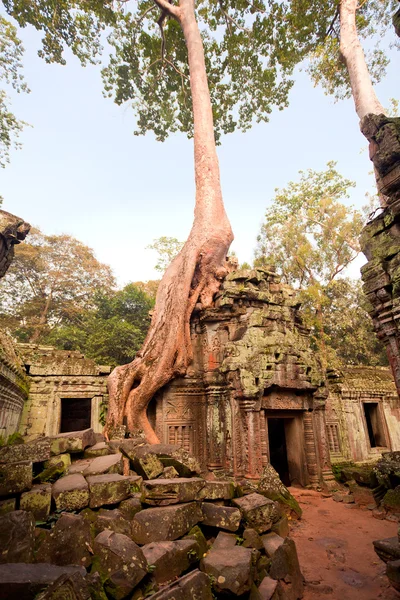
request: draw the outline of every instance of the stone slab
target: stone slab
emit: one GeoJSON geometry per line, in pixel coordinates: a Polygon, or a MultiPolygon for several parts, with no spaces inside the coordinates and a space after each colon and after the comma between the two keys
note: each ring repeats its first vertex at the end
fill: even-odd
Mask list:
{"type": "Polygon", "coordinates": [[[50,563],[62,566],[67,565],[78,565],[83,566],[87,569],[90,565],[92,561],[91,544],[91,532],[90,523],[80,514],[73,514],[63,513],[51,530],[45,530],[45,535],[39,544],[36,553],[36,558],[37,562],[50,563]]]}
{"type": "Polygon", "coordinates": [[[304,579],[300,569],[295,543],[292,539],[286,538],[283,543],[277,548],[272,557],[271,561],[271,565],[269,573],[270,577],[276,580],[280,580],[284,584],[285,596],[285,600],[296,600],[303,597],[304,579]]]}
{"type": "Polygon", "coordinates": [[[50,438],[39,438],[37,439],[26,443],[7,446],[0,448],[0,464],[5,463],[12,463],[24,461],[29,461],[33,463],[42,462],[50,458],[50,438]]]}
{"type": "Polygon", "coordinates": [[[227,549],[217,548],[219,549],[212,548],[208,554],[200,563],[200,569],[213,579],[213,586],[217,593],[230,593],[239,596],[249,591],[253,582],[252,554],[253,550],[240,546],[236,546],[227,549]]]}
{"type": "Polygon", "coordinates": [[[88,429],[75,432],[70,432],[59,434],[50,438],[51,444],[51,454],[56,455],[64,453],[72,453],[83,452],[88,446],[92,446],[96,444],[96,440],[95,435],[92,429],[88,429]]]}
{"type": "Polygon", "coordinates": [[[146,504],[154,506],[161,506],[173,504],[190,502],[196,500],[200,491],[204,486],[204,480],[200,478],[183,478],[163,479],[159,479],[143,481],[143,490],[142,501],[146,504]]]}
{"type": "Polygon", "coordinates": [[[187,540],[153,542],[142,547],[142,551],[149,565],[153,565],[152,575],[157,583],[164,583],[172,580],[179,576],[190,567],[190,565],[198,559],[198,543],[193,539],[185,539],[187,540]]]}
{"type": "Polygon", "coordinates": [[[215,527],[229,531],[237,531],[240,525],[241,519],[241,513],[239,509],[234,507],[228,507],[215,505],[211,503],[204,502],[202,504],[203,520],[202,524],[205,525],[215,527]]]}
{"type": "Polygon", "coordinates": [[[261,536],[261,538],[265,552],[268,557],[272,557],[275,552],[284,542],[284,538],[272,531],[268,533],[261,536]]]}
{"type": "Polygon", "coordinates": [[[166,587],[160,591],[151,596],[152,600],[213,600],[213,596],[211,590],[210,580],[206,575],[198,570],[195,570],[180,578],[175,582],[166,587]]]}
{"type": "Polygon", "coordinates": [[[99,456],[93,459],[84,471],[83,474],[85,477],[104,474],[109,473],[123,474],[122,454],[118,453],[105,456],[99,456]]]}
{"type": "Polygon", "coordinates": [[[90,496],[89,504],[90,508],[95,508],[107,505],[116,504],[128,498],[131,494],[129,477],[125,477],[118,474],[107,474],[88,477],[87,480],[89,486],[90,496]]]}
{"type": "Polygon", "coordinates": [[[74,573],[70,574],[65,574],[60,577],[53,583],[42,593],[35,600],[91,600],[91,593],[88,585],[84,577],[79,573],[74,573]]]}
{"type": "Polygon", "coordinates": [[[107,443],[103,441],[99,442],[93,446],[87,448],[84,452],[84,458],[95,458],[99,456],[105,456],[113,453],[113,452],[109,447],[107,443]]]}
{"type": "Polygon", "coordinates": [[[263,533],[271,529],[273,523],[279,520],[280,516],[278,506],[271,500],[258,493],[252,493],[240,498],[233,499],[232,503],[240,509],[247,526],[254,529],[259,533],[263,533]]]}
{"type": "Polygon", "coordinates": [[[79,573],[84,577],[87,571],[82,567],[76,566],[70,566],[62,567],[49,564],[29,564],[19,563],[17,564],[8,564],[0,565],[0,600],[33,600],[38,594],[64,574],[79,573]]]}
{"type": "Polygon", "coordinates": [[[132,522],[132,536],[135,542],[139,544],[145,544],[160,541],[172,541],[185,535],[189,530],[203,519],[201,508],[196,502],[190,503],[152,508],[140,511],[135,516],[132,522]]]}
{"type": "Polygon", "coordinates": [[[20,500],[20,509],[31,512],[33,514],[35,521],[45,522],[49,516],[51,507],[52,487],[48,482],[44,484],[34,485],[32,489],[22,494],[20,500]]]}
{"type": "Polygon", "coordinates": [[[33,475],[32,466],[32,462],[28,461],[23,461],[18,463],[9,463],[0,465],[0,497],[4,497],[17,494],[28,490],[32,488],[32,479],[33,475]]]}
{"type": "Polygon", "coordinates": [[[203,487],[200,491],[198,497],[199,500],[229,500],[233,498],[235,494],[235,484],[230,481],[205,481],[203,487]]]}
{"type": "Polygon", "coordinates": [[[52,496],[55,502],[57,509],[70,511],[75,510],[80,510],[89,505],[89,488],[88,484],[83,476],[78,474],[64,476],[55,482],[52,487],[52,496]]]}
{"type": "Polygon", "coordinates": [[[0,516],[16,510],[16,498],[11,497],[13,498],[9,498],[0,501],[0,516]]]}
{"type": "Polygon", "coordinates": [[[32,514],[21,510],[8,513],[0,517],[0,563],[21,563],[30,562],[33,556],[35,526],[35,522],[32,514]]]}

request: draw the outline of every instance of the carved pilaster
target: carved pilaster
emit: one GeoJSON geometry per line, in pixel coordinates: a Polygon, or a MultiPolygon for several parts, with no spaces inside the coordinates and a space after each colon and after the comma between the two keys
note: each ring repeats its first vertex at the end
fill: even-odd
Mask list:
{"type": "Polygon", "coordinates": [[[304,428],[304,435],[306,458],[307,467],[310,484],[314,486],[318,485],[319,481],[318,472],[318,461],[315,440],[313,421],[313,417],[311,412],[305,412],[303,420],[304,428]]]}

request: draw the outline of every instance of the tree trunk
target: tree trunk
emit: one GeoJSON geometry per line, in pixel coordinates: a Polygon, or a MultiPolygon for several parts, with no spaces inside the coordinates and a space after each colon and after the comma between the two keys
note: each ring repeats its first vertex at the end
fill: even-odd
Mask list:
{"type": "Polygon", "coordinates": [[[194,151],[196,198],[193,225],[188,239],[183,248],[165,272],[158,289],[155,306],[149,331],[142,348],[131,364],[118,367],[112,372],[108,380],[109,406],[105,430],[106,435],[110,435],[114,427],[126,423],[129,432],[144,431],[149,443],[157,443],[158,439],[147,418],[147,406],[155,393],[175,376],[184,374],[192,359],[192,350],[190,336],[190,318],[196,303],[209,306],[222,278],[226,275],[226,254],[234,237],[224,208],[220,183],[219,165],[215,145],[213,119],[205,65],[203,46],[194,11],[194,0],[180,0],[179,6],[165,4],[163,0],[155,0],[158,5],[176,19],[181,25],[187,46],[193,106],[194,126],[194,151]]]}
{"type": "Polygon", "coordinates": [[[363,51],[358,37],[356,25],[356,13],[358,0],[341,0],[340,5],[340,52],[345,61],[349,76],[356,111],[360,121],[366,114],[384,114],[385,112],[374,91],[363,51]]]}
{"type": "Polygon", "coordinates": [[[29,342],[34,344],[38,342],[42,331],[47,322],[47,317],[49,309],[51,304],[52,298],[52,293],[50,292],[46,299],[44,307],[39,319],[38,325],[35,328],[32,335],[30,337],[29,342]]]}

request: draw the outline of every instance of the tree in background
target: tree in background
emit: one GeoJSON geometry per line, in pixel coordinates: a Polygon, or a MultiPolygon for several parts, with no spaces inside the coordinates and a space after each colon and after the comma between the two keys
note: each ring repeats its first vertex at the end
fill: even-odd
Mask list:
{"type": "Polygon", "coordinates": [[[68,235],[46,235],[36,228],[30,232],[29,241],[16,247],[14,261],[0,284],[0,324],[19,341],[35,343],[41,343],[53,328],[74,321],[80,313],[93,305],[93,297],[96,292],[113,288],[115,283],[110,267],[98,262],[90,248],[68,235]]]}
{"type": "Polygon", "coordinates": [[[184,243],[173,237],[162,236],[159,238],[154,239],[152,244],[146,247],[146,249],[154,250],[158,256],[157,262],[154,268],[163,274],[172,261],[179,253],[183,247],[184,243]]]}
{"type": "Polygon", "coordinates": [[[331,297],[336,280],[358,255],[360,251],[358,238],[364,222],[364,217],[361,212],[345,205],[342,201],[348,197],[348,189],[354,186],[353,182],[342,177],[335,168],[336,163],[329,161],[326,171],[318,172],[311,170],[300,172],[300,181],[290,182],[286,188],[278,190],[272,204],[267,210],[260,234],[257,239],[256,264],[274,264],[282,275],[285,282],[301,291],[300,296],[304,306],[306,321],[311,328],[314,341],[320,353],[325,367],[331,359],[325,327],[325,315],[332,302],[331,297]]]}

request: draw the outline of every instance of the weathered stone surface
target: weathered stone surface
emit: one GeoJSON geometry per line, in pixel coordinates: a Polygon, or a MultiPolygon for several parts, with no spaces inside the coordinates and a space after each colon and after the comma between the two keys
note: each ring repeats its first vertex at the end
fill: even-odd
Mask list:
{"type": "Polygon", "coordinates": [[[340,472],[340,478],[342,481],[349,482],[353,480],[357,483],[365,486],[372,487],[376,487],[378,483],[376,476],[373,470],[373,465],[368,465],[358,466],[351,465],[342,468],[340,472]]]}
{"type": "Polygon", "coordinates": [[[51,484],[44,484],[34,485],[32,489],[22,494],[20,500],[20,509],[31,512],[33,514],[35,521],[46,521],[50,513],[52,492],[52,488],[51,484]]]}
{"type": "Polygon", "coordinates": [[[133,497],[125,500],[120,503],[118,509],[127,520],[131,521],[138,512],[142,510],[143,507],[139,497],[133,497]]]}
{"type": "Polygon", "coordinates": [[[400,560],[391,561],[387,562],[386,569],[386,574],[388,578],[391,585],[400,593],[400,560]]]}
{"type": "Polygon", "coordinates": [[[249,527],[255,529],[258,533],[262,533],[271,529],[273,523],[277,521],[280,517],[278,508],[274,502],[260,494],[252,493],[241,498],[237,498],[232,501],[235,506],[239,507],[245,521],[249,527]]]}
{"type": "Polygon", "coordinates": [[[372,490],[364,485],[359,485],[354,481],[349,481],[347,484],[356,504],[366,506],[372,504],[376,504],[372,490]]]}
{"type": "Polygon", "coordinates": [[[236,545],[237,539],[235,535],[227,533],[220,531],[214,541],[212,547],[214,550],[219,549],[226,549],[234,547],[236,545]]]}
{"type": "Polygon", "coordinates": [[[0,448],[0,463],[12,463],[24,461],[29,461],[33,463],[42,462],[50,458],[50,438],[39,438],[39,439],[26,443],[7,446],[0,448]]]}
{"type": "Polygon", "coordinates": [[[390,510],[395,513],[400,513],[400,484],[393,489],[389,489],[386,493],[382,501],[382,505],[386,508],[390,510]]]}
{"type": "Polygon", "coordinates": [[[265,552],[268,557],[272,557],[275,552],[284,542],[284,538],[272,531],[268,533],[261,536],[262,543],[265,550],[265,552]]]}
{"type": "Polygon", "coordinates": [[[32,486],[32,462],[28,461],[21,461],[23,462],[4,464],[0,465],[0,497],[12,495],[29,490],[32,486]]]}
{"type": "Polygon", "coordinates": [[[83,474],[85,477],[104,474],[109,473],[123,474],[122,454],[112,454],[105,456],[100,456],[93,459],[84,471],[83,474]]]}
{"type": "Polygon", "coordinates": [[[163,475],[165,479],[170,479],[179,477],[179,474],[177,470],[172,466],[168,466],[170,467],[164,467],[163,471],[163,475]]]}
{"type": "Polygon", "coordinates": [[[204,481],[205,485],[203,487],[199,492],[198,499],[205,500],[229,500],[233,498],[235,493],[235,484],[230,481],[204,481]]]}
{"type": "Polygon", "coordinates": [[[131,536],[131,525],[129,521],[123,514],[119,509],[108,510],[108,509],[101,508],[98,512],[95,524],[95,529],[96,535],[102,531],[107,529],[112,531],[116,533],[120,533],[125,535],[129,537],[131,536]]]}
{"type": "Polygon", "coordinates": [[[270,577],[266,576],[262,581],[258,588],[252,585],[252,588],[249,600],[285,600],[285,598],[279,594],[278,586],[278,582],[270,577]]]}
{"type": "Polygon", "coordinates": [[[58,456],[54,456],[44,463],[44,470],[37,474],[33,481],[36,483],[40,483],[54,481],[67,472],[68,468],[71,463],[70,454],[63,454],[58,456]]]}
{"type": "Polygon", "coordinates": [[[71,574],[65,574],[60,577],[53,583],[42,593],[38,596],[36,600],[91,600],[91,595],[88,584],[80,573],[73,573],[71,574]]]}
{"type": "Polygon", "coordinates": [[[197,561],[199,550],[197,542],[191,539],[185,539],[187,540],[154,542],[143,546],[142,550],[148,564],[156,567],[152,571],[152,575],[155,579],[157,583],[164,583],[170,581],[181,574],[190,567],[193,562],[197,561]]]}
{"type": "Polygon", "coordinates": [[[200,569],[213,578],[213,587],[218,592],[230,592],[238,596],[250,590],[253,580],[252,575],[252,550],[238,545],[228,549],[218,549],[212,548],[208,554],[200,563],[200,569]]]}
{"type": "Polygon", "coordinates": [[[197,498],[200,491],[204,485],[204,480],[200,478],[183,478],[163,479],[159,479],[146,481],[143,482],[143,490],[142,501],[146,504],[154,506],[161,506],[179,503],[191,502],[197,498]]]}
{"type": "Polygon", "coordinates": [[[131,475],[131,474],[127,476],[129,480],[130,484],[130,491],[132,495],[135,494],[140,494],[142,493],[143,485],[143,479],[141,476],[135,475],[131,475]]]}
{"type": "Polygon", "coordinates": [[[254,529],[248,528],[243,531],[243,546],[247,548],[253,548],[259,550],[263,549],[263,543],[261,538],[257,532],[254,529]]]}
{"type": "Polygon", "coordinates": [[[270,577],[276,580],[281,580],[284,582],[285,600],[297,600],[303,597],[304,579],[300,569],[295,543],[290,538],[286,538],[283,543],[277,548],[272,557],[271,562],[271,567],[269,573],[270,577]]]}
{"type": "Polygon", "coordinates": [[[62,567],[50,564],[27,564],[22,563],[14,564],[0,565],[0,600],[33,600],[38,594],[64,574],[69,574],[78,573],[85,577],[86,573],[84,567],[74,566],[64,566],[62,567]]]}
{"type": "Polygon", "coordinates": [[[197,570],[195,570],[182,577],[175,582],[164,588],[160,591],[151,596],[152,600],[212,600],[213,596],[211,590],[211,586],[209,578],[203,573],[197,570]]]}
{"type": "Polygon", "coordinates": [[[278,474],[270,463],[264,467],[258,486],[258,492],[271,500],[276,501],[288,506],[292,510],[301,518],[302,510],[297,501],[282,482],[278,474]]]}
{"type": "Polygon", "coordinates": [[[84,459],[80,459],[76,460],[69,466],[68,470],[68,474],[82,474],[82,476],[85,472],[87,468],[88,469],[94,460],[93,458],[90,459],[88,458],[84,459]]]}
{"type": "MultiPolygon", "coordinates": [[[[121,445],[121,451],[127,455],[132,461],[135,469],[140,475],[144,475],[140,470],[139,459],[143,459],[149,454],[155,455],[164,467],[173,466],[178,472],[181,477],[188,477],[201,473],[200,466],[197,460],[181,447],[176,445],[165,444],[161,444],[134,446],[128,444],[129,439],[121,445]]],[[[146,478],[151,479],[156,477],[162,473],[162,469],[158,474],[146,478]]]]}
{"type": "Polygon", "coordinates": [[[116,504],[124,500],[130,496],[130,483],[129,478],[116,474],[107,474],[88,477],[87,481],[89,485],[90,495],[90,499],[89,504],[90,508],[100,507],[106,505],[116,504]]]}
{"type": "Polygon", "coordinates": [[[120,447],[121,452],[127,456],[130,460],[133,468],[136,472],[145,479],[155,479],[163,473],[164,466],[158,458],[156,454],[152,449],[154,445],[137,445],[134,440],[127,440],[121,444],[120,447]]]}
{"type": "Polygon", "coordinates": [[[1,500],[0,503],[0,516],[16,510],[16,499],[14,498],[7,498],[9,499],[1,500]]]}
{"type": "Polygon", "coordinates": [[[183,539],[189,539],[193,540],[197,543],[198,553],[198,557],[199,561],[208,551],[208,546],[207,541],[200,527],[196,525],[196,526],[191,529],[190,530],[187,535],[184,536],[183,539]]]}
{"type": "Polygon", "coordinates": [[[143,578],[147,573],[147,562],[141,549],[130,539],[127,536],[109,531],[103,531],[94,539],[94,547],[95,557],[93,561],[93,571],[99,572],[107,594],[111,598],[118,600],[126,597],[143,578]]]}
{"type": "Polygon", "coordinates": [[[52,486],[52,496],[58,509],[70,511],[84,509],[89,503],[89,488],[88,484],[83,476],[79,474],[74,474],[72,475],[68,475],[56,481],[52,486]]]}
{"type": "Polygon", "coordinates": [[[392,560],[396,560],[400,559],[400,545],[398,537],[392,537],[390,538],[386,538],[381,540],[373,541],[374,549],[380,559],[384,561],[385,563],[392,560]]]}
{"type": "Polygon", "coordinates": [[[230,531],[236,531],[239,527],[241,519],[241,513],[238,508],[221,506],[215,505],[211,503],[204,502],[202,505],[203,518],[203,525],[216,527],[230,531]]]}
{"type": "Polygon", "coordinates": [[[84,458],[95,458],[101,456],[105,456],[113,453],[106,442],[102,441],[88,448],[84,451],[84,458]]]}
{"type": "Polygon", "coordinates": [[[81,515],[64,513],[58,520],[52,529],[46,532],[47,534],[41,542],[36,554],[35,561],[41,563],[50,563],[62,566],[65,565],[81,565],[88,569],[91,563],[92,555],[90,551],[91,547],[91,538],[90,523],[81,515]]]}
{"type": "Polygon", "coordinates": [[[139,544],[143,544],[160,541],[167,541],[174,540],[181,537],[189,531],[193,526],[202,521],[203,517],[200,506],[197,503],[194,502],[185,504],[146,509],[136,514],[132,523],[132,536],[135,542],[139,544]]]}
{"type": "Polygon", "coordinates": [[[276,533],[280,536],[284,538],[288,536],[289,534],[289,525],[288,520],[286,516],[284,516],[271,526],[272,531],[276,533]]]}
{"type": "Polygon", "coordinates": [[[96,440],[95,435],[92,429],[89,429],[80,431],[63,433],[50,438],[51,444],[51,455],[57,455],[65,453],[72,453],[83,452],[86,447],[96,445],[96,440]]]}
{"type": "Polygon", "coordinates": [[[32,514],[21,510],[8,513],[0,517],[0,563],[27,563],[31,562],[33,555],[35,522],[32,514]]]}

